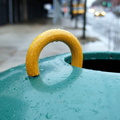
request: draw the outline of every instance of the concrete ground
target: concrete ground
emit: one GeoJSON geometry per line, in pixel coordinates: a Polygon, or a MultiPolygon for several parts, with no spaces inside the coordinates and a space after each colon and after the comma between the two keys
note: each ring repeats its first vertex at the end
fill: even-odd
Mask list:
{"type": "MultiPolygon", "coordinates": [[[[78,29],[75,29],[74,26],[74,21],[68,20],[69,19],[65,19],[58,25],[53,25],[51,19],[47,20],[42,19],[40,20],[34,21],[27,23],[20,24],[10,25],[1,26],[0,29],[0,72],[15,66],[25,63],[25,59],[28,47],[35,37],[46,30],[55,28],[59,28],[64,29],[70,32],[76,36],[76,37],[80,38],[80,37],[82,34],[82,28],[81,30],[82,24],[80,23],[79,22],[78,29]]],[[[80,40],[81,43],[83,48],[83,51],[107,51],[108,49],[106,45],[98,38],[97,34],[94,34],[94,33],[88,25],[87,27],[86,33],[88,37],[94,38],[93,42],[92,40],[84,42],[84,40],[80,40]]],[[[55,43],[51,43],[44,48],[41,54],[40,58],[44,58],[45,57],[63,53],[70,52],[69,48],[63,43],[61,42],[53,42],[55,43]]]]}

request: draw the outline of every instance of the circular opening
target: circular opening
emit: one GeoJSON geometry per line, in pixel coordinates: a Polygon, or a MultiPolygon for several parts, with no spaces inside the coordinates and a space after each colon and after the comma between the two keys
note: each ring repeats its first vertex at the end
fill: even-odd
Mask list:
{"type": "Polygon", "coordinates": [[[93,70],[97,70],[109,72],[115,72],[120,73],[120,60],[103,60],[98,59],[94,60],[84,60],[83,63],[83,68],[92,69],[93,70]]]}
{"type": "MultiPolygon", "coordinates": [[[[113,55],[109,54],[101,53],[102,54],[98,53],[100,54],[95,53],[97,54],[92,54],[86,53],[85,55],[84,53],[83,68],[95,70],[98,70],[107,72],[111,72],[120,73],[120,55],[114,54],[113,55]]],[[[71,62],[71,56],[70,56],[66,58],[65,57],[65,61],[70,64],[71,62]]]]}

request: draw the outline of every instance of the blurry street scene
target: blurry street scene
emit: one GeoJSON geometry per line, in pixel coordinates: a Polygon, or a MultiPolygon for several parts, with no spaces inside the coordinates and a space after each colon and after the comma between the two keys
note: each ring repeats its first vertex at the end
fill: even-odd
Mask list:
{"type": "MultiPolygon", "coordinates": [[[[83,52],[90,51],[120,51],[120,0],[0,0],[0,72],[15,66],[25,63],[25,59],[28,48],[31,43],[34,39],[38,35],[46,30],[53,29],[62,29],[66,30],[70,32],[77,37],[81,44],[82,44],[83,52]]],[[[70,52],[69,48],[64,43],[60,42],[53,42],[46,46],[43,50],[40,57],[41,58],[50,57],[48,56],[57,55],[63,53],[70,52]]]]}

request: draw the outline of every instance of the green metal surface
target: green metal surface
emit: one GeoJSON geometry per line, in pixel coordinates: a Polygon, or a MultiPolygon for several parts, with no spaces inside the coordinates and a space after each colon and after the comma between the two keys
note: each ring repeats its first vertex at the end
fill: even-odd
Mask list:
{"type": "MultiPolygon", "coordinates": [[[[70,53],[64,54],[43,59],[39,61],[40,69],[41,73],[38,77],[31,78],[26,75],[25,65],[21,65],[17,67],[8,70],[4,72],[0,73],[0,120],[59,120],[120,120],[120,73],[107,72],[74,67],[69,64],[71,59],[70,53]]],[[[96,59],[103,60],[120,60],[120,53],[104,52],[100,52],[94,53],[84,53],[84,60],[98,60],[96,59]]]]}

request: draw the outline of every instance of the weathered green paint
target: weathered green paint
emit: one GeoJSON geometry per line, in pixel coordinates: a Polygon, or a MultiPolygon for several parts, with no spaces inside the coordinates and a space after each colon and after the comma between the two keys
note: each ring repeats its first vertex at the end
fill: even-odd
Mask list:
{"type": "MultiPolygon", "coordinates": [[[[55,56],[43,59],[39,61],[40,63],[41,74],[38,76],[33,78],[29,78],[26,73],[25,69],[25,65],[21,65],[17,67],[8,70],[4,72],[0,73],[0,120],[59,120],[120,120],[120,73],[105,72],[74,67],[66,62],[70,62],[70,54],[64,54],[55,56]]],[[[104,52],[103,53],[99,52],[95,53],[84,53],[84,59],[88,60],[91,59],[111,59],[120,60],[120,53],[104,52]]]]}

